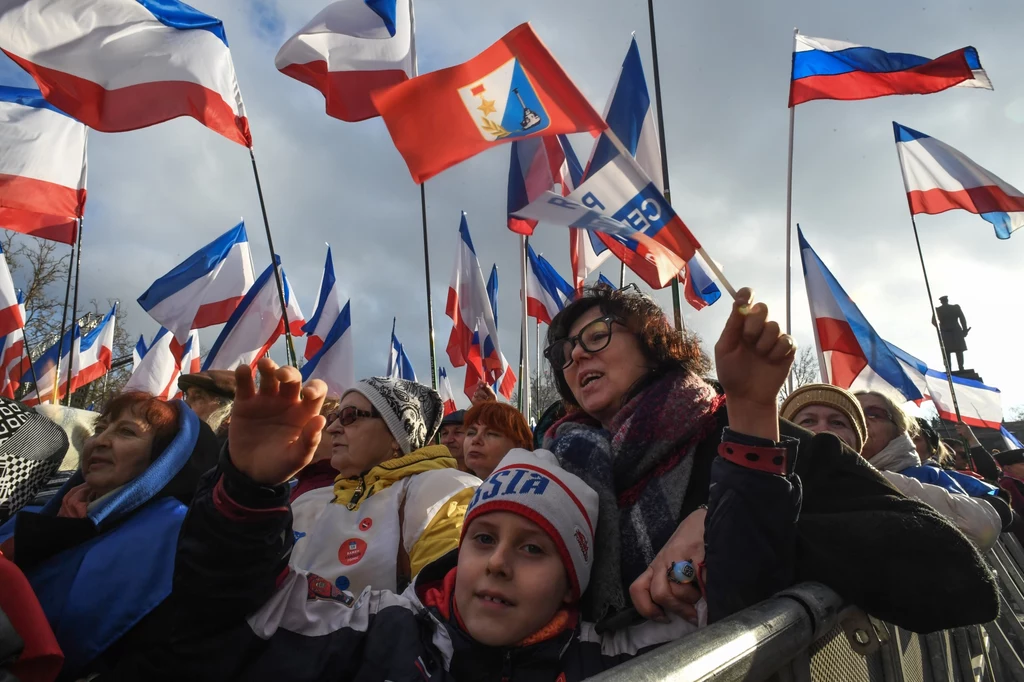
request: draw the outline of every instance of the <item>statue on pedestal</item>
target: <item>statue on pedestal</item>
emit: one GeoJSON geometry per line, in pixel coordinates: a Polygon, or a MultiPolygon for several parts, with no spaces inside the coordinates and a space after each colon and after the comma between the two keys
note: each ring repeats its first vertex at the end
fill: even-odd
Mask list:
{"type": "Polygon", "coordinates": [[[971,328],[967,326],[965,317],[959,305],[948,303],[948,296],[941,296],[940,301],[940,306],[935,309],[935,314],[932,321],[933,326],[937,323],[947,357],[947,366],[952,367],[952,355],[956,354],[957,364],[960,371],[964,371],[964,360],[963,355],[967,348],[965,339],[971,328]]]}

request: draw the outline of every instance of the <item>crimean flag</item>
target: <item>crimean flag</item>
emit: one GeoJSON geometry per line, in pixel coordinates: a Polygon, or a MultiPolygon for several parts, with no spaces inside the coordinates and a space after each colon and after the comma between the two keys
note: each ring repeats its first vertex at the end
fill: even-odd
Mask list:
{"type": "Polygon", "coordinates": [[[412,0],[339,0],[327,6],[283,45],[275,59],[275,65],[282,73],[319,90],[325,98],[327,115],[350,122],[365,120],[378,115],[369,94],[375,90],[402,82],[415,75],[415,55],[412,19],[412,0]]]}
{"type": "Polygon", "coordinates": [[[39,90],[6,86],[0,86],[0,226],[36,237],[72,244],[77,237],[77,220],[83,216],[86,198],[86,127],[45,100],[39,90]]]}
{"type": "Polygon", "coordinates": [[[175,0],[0,0],[0,49],[33,77],[45,98],[62,111],[101,132],[120,132],[142,128],[187,115],[232,141],[249,146],[252,139],[222,21],[175,0]]]}
{"type": "Polygon", "coordinates": [[[939,214],[950,210],[961,209],[978,215],[994,227],[997,238],[1008,239],[1013,232],[1024,226],[1024,193],[1007,183],[954,148],[937,139],[894,122],[894,132],[910,208],[912,214],[939,214]]]}
{"type": "Polygon", "coordinates": [[[542,43],[529,24],[521,24],[476,57],[462,64],[426,74],[372,94],[372,98],[386,125],[398,150],[405,160],[415,182],[420,183],[450,167],[497,145],[531,137],[583,132],[599,132],[607,126],[542,43]]]}

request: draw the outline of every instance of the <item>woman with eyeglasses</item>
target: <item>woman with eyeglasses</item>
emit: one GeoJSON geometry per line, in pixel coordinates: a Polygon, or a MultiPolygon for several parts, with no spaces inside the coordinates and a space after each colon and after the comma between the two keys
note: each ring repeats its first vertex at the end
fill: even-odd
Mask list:
{"type": "Polygon", "coordinates": [[[1014,520],[1008,505],[995,494],[985,498],[970,496],[961,484],[947,473],[933,467],[922,466],[913,439],[918,428],[916,422],[909,416],[888,396],[879,392],[863,391],[855,395],[863,410],[867,436],[861,454],[896,487],[907,496],[926,502],[952,521],[980,550],[987,551],[994,546],[1004,525],[1008,527],[1014,520]]]}
{"type": "Polygon", "coordinates": [[[289,562],[293,568],[311,573],[331,587],[357,595],[367,586],[401,592],[423,566],[457,547],[462,518],[479,480],[457,470],[457,463],[445,446],[432,444],[442,421],[443,405],[437,392],[418,383],[376,376],[359,382],[342,396],[337,408],[328,415],[323,441],[330,443],[330,465],[336,472],[333,488],[308,491],[293,504],[294,549],[289,562]]]}
{"type": "MultiPolygon", "coordinates": [[[[662,622],[679,616],[695,621],[702,592],[694,582],[678,581],[673,571],[682,561],[705,567],[709,609],[722,590],[752,599],[767,598],[766,588],[783,589],[779,581],[818,581],[831,586],[848,601],[887,621],[921,632],[990,621],[998,613],[998,597],[980,554],[928,506],[902,496],[833,435],[814,436],[779,419],[777,396],[792,363],[794,344],[767,316],[767,306],[753,303],[751,291],[742,289],[715,349],[717,377],[726,394],[722,397],[702,376],[710,367],[695,335],[676,333],[655,301],[637,292],[598,288],[585,291],[551,320],[546,355],[567,414],[545,433],[545,447],[553,451],[562,465],[597,491],[600,499],[593,577],[583,600],[584,616],[609,630],[629,626],[637,616],[662,622]],[[799,479],[803,495],[788,527],[769,539],[759,527],[741,551],[736,540],[715,525],[716,504],[722,504],[722,486],[710,487],[722,464],[755,460],[773,449],[789,448],[794,452],[756,465],[799,479]],[[736,585],[744,565],[757,565],[764,553],[776,552],[777,575],[736,585]],[[865,568],[890,565],[884,584],[863,578],[865,568]]],[[[766,518],[779,509],[763,509],[766,518]]]]}

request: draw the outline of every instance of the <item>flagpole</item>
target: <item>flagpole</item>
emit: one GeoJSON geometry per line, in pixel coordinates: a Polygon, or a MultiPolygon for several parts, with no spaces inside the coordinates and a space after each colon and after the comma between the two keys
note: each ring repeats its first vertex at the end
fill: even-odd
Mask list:
{"type": "Polygon", "coordinates": [[[428,329],[428,341],[431,369],[431,387],[437,390],[436,353],[431,288],[427,214],[425,192],[425,184],[420,184],[421,213],[422,223],[423,245],[425,276],[425,287],[427,303],[428,329]]]}
{"type": "MultiPolygon", "coordinates": [[[[61,360],[63,353],[63,336],[65,327],[67,323],[67,317],[71,293],[71,284],[73,272],[74,259],[76,250],[76,243],[72,242],[71,246],[72,250],[70,256],[65,296],[62,314],[62,320],[58,335],[58,348],[56,364],[55,385],[50,399],[52,404],[57,404],[58,398],[59,377],[61,366],[61,360]]],[[[35,387],[37,399],[43,403],[43,397],[39,393],[39,387],[37,382],[35,387]]],[[[81,231],[82,218],[78,218],[76,228],[79,235],[81,231]]]]}
{"type": "MultiPolygon", "coordinates": [[[[39,398],[38,387],[38,382],[35,370],[30,345],[27,336],[27,324],[23,329],[23,341],[26,357],[28,358],[29,366],[29,370],[32,376],[32,380],[36,390],[37,398],[39,398]]],[[[22,377],[23,379],[24,372],[22,372],[22,377]]]]}
{"type": "Polygon", "coordinates": [[[392,361],[392,357],[394,353],[394,343],[397,321],[397,317],[393,317],[393,322],[392,335],[389,341],[389,345],[388,358],[386,366],[386,372],[385,376],[391,377],[393,373],[392,361]]]}
{"type": "Polygon", "coordinates": [[[529,419],[531,407],[530,392],[530,375],[528,322],[527,289],[527,258],[528,238],[524,235],[520,235],[521,293],[521,312],[522,316],[521,327],[521,371],[520,376],[526,387],[525,391],[521,388],[520,392],[521,398],[520,412],[529,419]]]}
{"type": "Polygon", "coordinates": [[[946,352],[944,343],[936,314],[923,254],[915,219],[914,215],[911,211],[911,221],[923,274],[932,318],[935,323],[935,327],[945,369],[947,381],[951,394],[957,421],[962,422],[961,416],[956,395],[949,362],[949,358],[946,352]]]}
{"type": "MultiPolygon", "coordinates": [[[[425,276],[425,288],[427,300],[428,332],[428,345],[431,368],[431,387],[437,390],[438,385],[437,374],[435,339],[431,291],[428,234],[428,226],[425,191],[425,183],[420,183],[421,212],[424,252],[425,276]]],[[[419,76],[418,59],[416,48],[416,25],[414,3],[409,2],[411,43],[410,48],[412,63],[413,78],[419,76]]]]}
{"type": "MultiPolygon", "coordinates": [[[[786,333],[792,337],[792,327],[791,296],[792,286],[791,281],[792,257],[792,202],[794,143],[795,121],[795,106],[791,105],[789,109],[789,125],[787,177],[786,218],[786,246],[785,269],[786,315],[786,333]]],[[[798,30],[795,26],[793,30],[793,50],[791,54],[795,55],[798,30]]],[[[788,381],[788,390],[792,394],[794,380],[791,372],[788,381]]]]}
{"type": "MultiPolygon", "coordinates": [[[[668,160],[660,79],[660,71],[657,44],[653,0],[648,0],[649,27],[652,53],[652,61],[659,139],[664,187],[664,196],[671,205],[668,160]]],[[[682,318],[678,278],[672,280],[671,286],[675,326],[677,331],[685,331],[685,324],[682,318]]],[[[624,266],[620,273],[620,289],[624,283],[624,266]]]]}
{"type": "MultiPolygon", "coordinates": [[[[83,225],[84,220],[80,219],[77,240],[77,249],[75,269],[75,279],[73,301],[72,305],[71,326],[72,332],[70,342],[68,369],[68,378],[64,401],[65,407],[70,407],[71,392],[71,386],[73,378],[73,367],[75,352],[73,331],[77,322],[77,310],[79,290],[79,284],[81,260],[82,238],[83,225]]],[[[57,383],[59,389],[59,371],[57,377],[57,383]]]]}
{"type": "Polygon", "coordinates": [[[625,265],[624,261],[620,261],[619,285],[618,285],[621,290],[624,285],[625,269],[625,265]]]}
{"type": "Polygon", "coordinates": [[[286,342],[286,356],[288,363],[295,367],[298,367],[297,357],[290,329],[287,310],[287,303],[279,264],[278,264],[262,188],[257,164],[252,146],[249,146],[250,157],[268,243],[271,254],[271,263],[273,267],[281,306],[286,342]]]}

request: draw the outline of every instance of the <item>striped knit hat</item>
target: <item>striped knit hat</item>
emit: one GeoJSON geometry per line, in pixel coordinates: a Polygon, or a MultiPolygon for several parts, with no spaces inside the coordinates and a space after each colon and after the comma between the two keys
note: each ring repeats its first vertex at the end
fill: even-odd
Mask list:
{"type": "Polygon", "coordinates": [[[537,524],[554,542],[568,574],[574,599],[578,599],[588,586],[594,557],[594,533],[598,520],[598,494],[579,478],[561,468],[553,454],[545,450],[511,449],[492,474],[479,486],[465,514],[462,532],[463,536],[474,518],[490,512],[505,511],[517,514],[537,524]]]}

